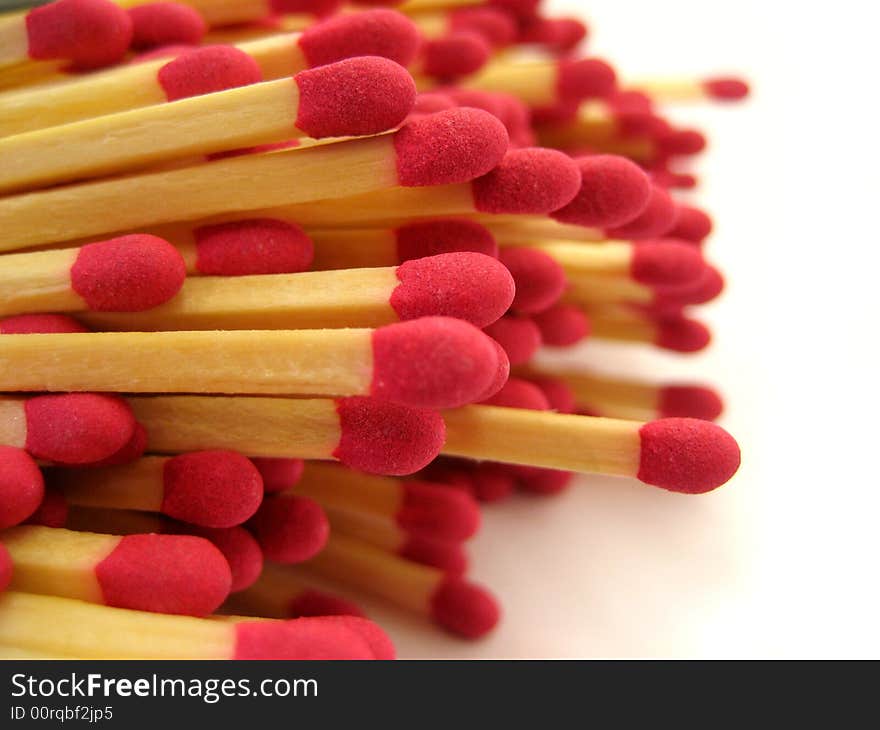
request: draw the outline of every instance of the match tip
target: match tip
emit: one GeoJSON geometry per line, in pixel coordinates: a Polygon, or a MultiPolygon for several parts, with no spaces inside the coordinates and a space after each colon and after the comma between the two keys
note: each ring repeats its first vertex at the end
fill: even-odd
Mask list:
{"type": "Polygon", "coordinates": [[[713,227],[712,218],[704,211],[696,207],[678,204],[677,209],[677,217],[675,225],[668,233],[668,237],[700,244],[711,234],[713,227]]]}
{"type": "Polygon", "coordinates": [[[284,491],[293,487],[298,483],[303,474],[305,466],[304,460],[292,458],[263,458],[251,457],[251,461],[258,470],[262,478],[264,492],[268,494],[284,491]]]}
{"type": "Polygon", "coordinates": [[[112,395],[81,393],[34,396],[25,402],[27,429],[26,449],[34,457],[62,464],[73,465],[93,464],[114,454],[127,444],[134,434],[135,420],[128,404],[120,398],[112,395]]]}
{"type": "Polygon", "coordinates": [[[482,462],[475,465],[469,474],[473,493],[476,499],[484,503],[491,503],[500,501],[510,496],[514,491],[516,483],[507,465],[488,462],[482,462]]]}
{"type": "Polygon", "coordinates": [[[486,391],[495,378],[498,364],[496,349],[489,337],[474,326],[462,320],[449,317],[424,317],[379,328],[372,333],[373,367],[371,394],[375,398],[417,407],[436,408],[453,408],[472,403],[486,391]]]}
{"type": "Polygon", "coordinates": [[[507,13],[521,22],[531,21],[537,16],[538,10],[541,0],[488,0],[487,4],[488,6],[497,8],[507,13]]]}
{"type": "Polygon", "coordinates": [[[200,14],[195,8],[176,2],[154,2],[130,8],[128,12],[132,25],[133,32],[131,44],[132,49],[142,50],[176,44],[196,46],[200,44],[207,30],[207,25],[200,14]]]}
{"type": "Polygon", "coordinates": [[[230,568],[231,574],[231,583],[230,592],[238,592],[250,587],[259,577],[263,569],[263,554],[258,542],[245,528],[237,526],[228,528],[186,528],[195,534],[208,540],[222,553],[230,568]]]}
{"type": "Polygon", "coordinates": [[[500,608],[495,598],[487,591],[481,587],[456,577],[449,577],[440,584],[431,599],[432,618],[445,629],[464,638],[475,639],[484,635],[493,629],[500,619],[500,608]]]}
{"type": "Polygon", "coordinates": [[[557,150],[541,148],[510,149],[495,168],[473,182],[473,194],[476,208],[482,212],[505,214],[547,214],[568,204],[575,196],[581,186],[581,174],[575,162],[568,156],[557,150]]]}
{"type": "Polygon", "coordinates": [[[145,453],[148,446],[148,435],[145,428],[139,423],[135,422],[134,429],[131,437],[122,448],[107,458],[88,466],[98,467],[111,466],[126,464],[136,461],[145,453]]]}
{"type": "Polygon", "coordinates": [[[194,231],[196,246],[196,268],[202,275],[233,276],[294,273],[308,270],[313,262],[314,248],[311,238],[298,226],[290,222],[267,218],[259,218],[201,226],[194,231]]]}
{"type": "Polygon", "coordinates": [[[590,323],[586,314],[576,306],[565,304],[557,304],[543,312],[533,315],[533,320],[539,331],[540,337],[544,344],[555,347],[565,347],[574,345],[588,336],[590,331],[590,323]]]}
{"type": "Polygon", "coordinates": [[[478,253],[497,259],[499,254],[497,242],[491,232],[484,226],[476,222],[463,219],[441,219],[434,221],[417,222],[404,225],[395,230],[398,260],[401,262],[449,253],[464,252],[478,253]]]}
{"type": "Polygon", "coordinates": [[[29,524],[57,528],[62,528],[66,526],[69,512],[69,505],[62,491],[47,485],[45,489],[43,500],[35,511],[25,520],[25,524],[29,524]]]}
{"type": "Polygon", "coordinates": [[[574,413],[576,409],[576,400],[574,392],[565,381],[559,378],[546,376],[548,377],[530,377],[529,380],[541,390],[548,402],[550,409],[559,413],[568,414],[574,413]]]}
{"type": "Polygon", "coordinates": [[[118,312],[138,312],[148,310],[166,302],[178,293],[186,277],[186,265],[179,251],[168,242],[155,236],[144,234],[133,234],[86,245],[81,248],[70,271],[71,287],[91,311],[118,312]]]}
{"type": "Polygon", "coordinates": [[[298,44],[311,68],[358,56],[379,56],[389,59],[407,67],[416,56],[420,42],[420,34],[414,23],[401,13],[382,8],[351,14],[343,14],[311,26],[302,33],[298,44]]]}
{"type": "Polygon", "coordinates": [[[83,333],[90,332],[87,328],[70,316],[59,314],[23,314],[0,319],[0,334],[46,334],[69,333],[83,333]]]}
{"type": "Polygon", "coordinates": [[[541,389],[536,385],[528,381],[518,378],[510,378],[499,392],[493,397],[482,402],[486,405],[491,405],[501,407],[515,408],[544,411],[550,408],[549,402],[541,389]]]}
{"type": "Polygon", "coordinates": [[[592,98],[601,98],[610,96],[615,92],[617,81],[616,73],[613,67],[603,60],[595,58],[587,58],[575,60],[563,59],[559,61],[557,77],[557,92],[562,100],[567,100],[571,101],[592,98]]]}
{"type": "Polygon", "coordinates": [[[661,388],[658,409],[659,415],[663,418],[693,418],[710,421],[716,420],[721,414],[723,410],[723,402],[717,391],[710,387],[691,385],[675,385],[661,388]]]}
{"type": "Polygon", "coordinates": [[[263,484],[259,471],[246,457],[234,451],[220,450],[211,450],[182,454],[166,460],[163,470],[163,481],[164,489],[161,510],[164,514],[184,522],[212,528],[226,528],[242,524],[256,512],[263,498],[263,484]]]}
{"type": "Polygon", "coordinates": [[[468,568],[468,557],[460,541],[442,541],[417,535],[409,535],[397,552],[400,557],[413,562],[436,568],[451,576],[462,576],[468,568]]]}
{"type": "Polygon", "coordinates": [[[542,344],[541,332],[533,320],[526,316],[506,315],[483,330],[504,349],[508,357],[510,365],[515,366],[525,364],[535,353],[542,344]]]}
{"type": "Polygon", "coordinates": [[[359,632],[342,624],[327,620],[323,617],[310,617],[281,621],[245,621],[234,624],[235,647],[232,658],[239,660],[364,660],[374,658],[373,651],[359,632]]]}
{"type": "Polygon", "coordinates": [[[509,378],[510,372],[510,362],[507,353],[501,345],[495,340],[490,337],[491,342],[495,350],[497,359],[497,366],[493,377],[489,385],[476,401],[480,402],[490,398],[500,391],[509,378]]]}
{"type": "Polygon", "coordinates": [[[648,175],[637,165],[624,157],[613,155],[593,155],[577,159],[580,177],[578,193],[568,205],[552,213],[552,217],[562,222],[586,226],[611,227],[623,225],[631,221],[642,213],[648,205],[651,194],[651,184],[648,175]]]}
{"type": "Polygon", "coordinates": [[[326,592],[313,589],[305,589],[288,603],[287,614],[289,618],[313,617],[318,616],[346,616],[365,617],[363,610],[354,602],[326,592]]]}
{"type": "Polygon", "coordinates": [[[483,254],[470,252],[455,252],[406,261],[397,268],[396,273],[399,283],[391,295],[390,304],[401,320],[412,320],[420,317],[441,316],[458,318],[480,327],[486,326],[501,317],[514,300],[514,281],[509,271],[499,260],[483,254]]]}
{"type": "Polygon", "coordinates": [[[291,495],[276,495],[265,498],[249,524],[266,557],[277,562],[288,564],[301,563],[313,557],[323,549],[329,536],[330,527],[323,510],[319,504],[310,498],[291,495]]]}
{"type": "Polygon", "coordinates": [[[517,246],[504,248],[499,257],[501,262],[509,270],[515,284],[515,295],[511,306],[513,310],[524,313],[536,313],[547,309],[559,300],[565,290],[567,283],[565,271],[552,257],[540,250],[517,246]]]}
{"type": "Polygon", "coordinates": [[[559,494],[570,487],[574,477],[573,472],[554,469],[530,467],[524,467],[518,472],[519,483],[524,491],[535,495],[548,496],[559,494]]]}
{"type": "Polygon", "coordinates": [[[445,441],[445,424],[440,414],[430,409],[408,407],[368,397],[351,397],[337,400],[337,411],[340,421],[341,437],[333,456],[346,465],[368,473],[401,476],[412,474],[423,468],[436,457],[445,441]]]}
{"type": "Polygon", "coordinates": [[[700,278],[706,267],[701,252],[692,245],[667,239],[659,239],[655,241],[646,241],[634,247],[630,269],[633,279],[646,285],[676,286],[695,281],[700,278]]]}
{"type": "Polygon", "coordinates": [[[706,265],[703,271],[697,279],[682,285],[658,288],[655,293],[655,300],[654,304],[660,307],[681,307],[687,305],[704,304],[717,298],[723,291],[725,284],[723,276],[717,268],[711,265],[706,265]]]}
{"type": "Polygon", "coordinates": [[[13,447],[0,445],[0,529],[4,529],[21,523],[33,514],[40,506],[43,500],[45,491],[43,478],[40,469],[26,451],[13,447]]]}
{"type": "Polygon", "coordinates": [[[424,40],[422,51],[422,69],[427,76],[437,79],[451,80],[474,73],[486,64],[492,53],[490,42],[481,34],[472,30],[452,30],[441,37],[424,40]]]}
{"type": "Polygon", "coordinates": [[[76,69],[92,69],[116,63],[123,58],[132,40],[132,21],[126,11],[108,0],[59,0],[29,11],[25,17],[28,40],[28,55],[35,60],[61,60],[70,62],[76,69]]]}
{"type": "Polygon", "coordinates": [[[635,218],[620,226],[609,227],[606,233],[609,238],[637,240],[664,236],[672,229],[676,222],[677,208],[669,193],[662,187],[658,185],[652,185],[645,205],[641,212],[635,218]]]}
{"type": "Polygon", "coordinates": [[[475,6],[455,9],[449,14],[449,27],[455,31],[470,31],[480,34],[493,48],[502,48],[511,44],[516,40],[517,32],[517,25],[508,13],[496,8],[475,6]]]}
{"type": "Polygon", "coordinates": [[[521,31],[519,37],[519,43],[533,43],[542,45],[553,51],[565,53],[574,50],[588,35],[588,28],[583,22],[574,18],[537,18],[532,22],[527,24],[521,31]]]}
{"type": "Polygon", "coordinates": [[[664,155],[675,156],[690,156],[698,154],[706,149],[708,143],[704,134],[697,130],[691,129],[671,129],[658,136],[656,141],[660,150],[664,155]]]}
{"type": "Polygon", "coordinates": [[[271,14],[261,22],[272,23],[275,16],[289,14],[299,14],[310,15],[316,18],[323,18],[332,15],[342,6],[343,0],[269,0],[269,7],[271,14]]]}
{"type": "Polygon", "coordinates": [[[13,565],[11,557],[4,545],[0,542],[0,595],[4,592],[11,582],[13,571],[13,565]]]}
{"type": "Polygon", "coordinates": [[[456,108],[413,119],[398,131],[394,138],[399,183],[404,186],[427,186],[467,182],[487,173],[501,161],[507,150],[509,140],[506,128],[496,117],[484,111],[471,108],[456,108]]]}
{"type": "Polygon", "coordinates": [[[346,614],[339,614],[324,616],[320,620],[329,623],[335,623],[358,634],[366,643],[372,653],[372,658],[376,660],[394,660],[396,656],[396,649],[390,638],[380,626],[362,616],[350,613],[346,614]]]}
{"type": "Polygon", "coordinates": [[[666,418],[644,424],[639,431],[641,450],[638,478],[642,481],[672,491],[693,494],[706,493],[726,483],[737,471],[741,460],[739,445],[724,429],[708,421],[688,418],[666,418]]]}
{"type": "Polygon", "coordinates": [[[664,349],[685,353],[697,352],[707,347],[711,339],[711,332],[705,325],[700,322],[681,316],[662,320],[658,323],[656,345],[664,349]]]}
{"type": "Polygon", "coordinates": [[[205,616],[217,609],[228,596],[231,584],[230,568],[222,553],[208,540],[190,535],[138,534],[121,537],[115,549],[94,568],[105,605],[161,613],[205,616]]]}
{"type": "Polygon", "coordinates": [[[750,88],[747,82],[743,79],[732,77],[718,77],[707,79],[703,82],[704,89],[711,98],[721,101],[731,101],[740,100],[746,98],[750,92],[750,88]]]}
{"type": "Polygon", "coordinates": [[[398,126],[410,113],[416,97],[415,81],[403,67],[393,61],[380,57],[357,57],[302,71],[294,76],[299,92],[299,99],[296,126],[312,138],[359,136],[377,134],[398,126]]]}
{"type": "Polygon", "coordinates": [[[474,535],[479,528],[481,517],[479,507],[472,497],[463,491],[453,490],[429,482],[413,481],[401,482],[403,493],[403,501],[395,516],[395,520],[400,527],[407,531],[438,540],[466,540],[474,535]]]}
{"type": "Polygon", "coordinates": [[[169,102],[261,82],[262,74],[256,61],[248,54],[232,46],[214,45],[196,48],[170,61],[159,70],[157,78],[169,102]]]}

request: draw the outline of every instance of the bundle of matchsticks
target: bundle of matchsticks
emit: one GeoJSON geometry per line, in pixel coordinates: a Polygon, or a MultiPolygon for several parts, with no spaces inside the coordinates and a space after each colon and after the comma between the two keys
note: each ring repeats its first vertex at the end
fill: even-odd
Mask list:
{"type": "Polygon", "coordinates": [[[465,543],[480,527],[480,505],[515,493],[554,494],[566,489],[574,473],[617,475],[676,492],[700,494],[725,484],[740,465],[737,442],[715,423],[722,401],[707,385],[640,382],[545,364],[543,350],[575,347],[589,336],[688,353],[706,347],[710,332],[688,312],[720,294],[723,277],[702,255],[712,220],[675,196],[698,183],[687,165],[705,145],[702,133],[674,125],[661,112],[662,104],[741,98],[747,87],[735,78],[622,81],[608,62],[583,54],[586,27],[577,19],[545,17],[536,0],[406,0],[395,8],[365,8],[335,0],[186,0],[185,4],[132,0],[61,0],[0,17],[0,403],[0,656],[39,658],[393,658],[394,645],[356,603],[361,594],[382,599],[464,638],[481,638],[500,620],[498,600],[469,579],[465,543]]]}

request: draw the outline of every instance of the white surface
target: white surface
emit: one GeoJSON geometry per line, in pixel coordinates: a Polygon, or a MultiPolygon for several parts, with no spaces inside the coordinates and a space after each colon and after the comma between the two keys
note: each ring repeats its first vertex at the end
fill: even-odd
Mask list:
{"type": "MultiPolygon", "coordinates": [[[[718,220],[709,251],[729,278],[727,296],[705,312],[717,335],[713,348],[699,358],[663,357],[632,349],[585,347],[586,359],[667,379],[696,374],[722,387],[729,405],[723,423],[741,442],[744,460],[738,476],[721,491],[702,497],[682,497],[621,480],[589,478],[561,498],[519,499],[485,509],[485,527],[473,546],[475,577],[496,591],[505,606],[504,622],[493,636],[477,644],[458,641],[378,607],[373,614],[389,627],[404,657],[687,657],[880,656],[877,530],[880,484],[877,474],[878,338],[876,210],[880,200],[875,100],[866,98],[876,90],[875,13],[866,2],[810,3],[590,0],[591,50],[614,61],[623,74],[742,72],[755,83],[753,102],[736,107],[682,108],[676,116],[709,131],[713,146],[698,166],[704,184],[697,198],[718,220]]],[[[554,11],[581,14],[578,2],[552,2],[554,11]]]]}

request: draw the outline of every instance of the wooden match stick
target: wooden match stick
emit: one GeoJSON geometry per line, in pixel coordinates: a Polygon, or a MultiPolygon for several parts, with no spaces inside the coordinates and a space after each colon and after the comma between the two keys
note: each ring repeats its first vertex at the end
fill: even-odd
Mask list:
{"type": "Polygon", "coordinates": [[[643,313],[632,307],[611,305],[607,307],[603,306],[588,309],[591,331],[591,335],[597,338],[625,342],[654,345],[663,349],[685,353],[697,352],[707,347],[711,340],[711,331],[700,322],[677,313],[670,315],[655,316],[648,310],[643,313]]]}
{"type": "Polygon", "coordinates": [[[740,100],[748,96],[750,90],[748,85],[744,80],[733,77],[688,78],[681,77],[671,78],[652,78],[634,79],[626,83],[627,87],[638,89],[646,93],[656,101],[662,103],[687,103],[707,101],[733,101],[740,100]]]}

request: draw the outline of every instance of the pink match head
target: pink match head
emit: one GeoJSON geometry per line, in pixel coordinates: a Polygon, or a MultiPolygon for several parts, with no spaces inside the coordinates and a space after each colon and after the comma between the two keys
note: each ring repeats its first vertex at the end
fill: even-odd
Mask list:
{"type": "Polygon", "coordinates": [[[385,9],[376,9],[352,14],[343,14],[311,26],[301,34],[298,44],[311,68],[324,65],[348,58],[363,56],[377,56],[387,58],[407,67],[416,56],[420,42],[420,34],[414,23],[407,17],[397,12],[385,9]]]}
{"type": "Polygon", "coordinates": [[[164,489],[161,510],[164,514],[184,522],[206,527],[223,528],[239,525],[249,519],[257,510],[263,498],[263,484],[259,471],[246,457],[234,451],[222,450],[211,450],[184,454],[168,459],[163,467],[163,483],[164,489]]]}
{"type": "Polygon", "coordinates": [[[490,462],[482,462],[475,465],[470,474],[474,497],[481,502],[486,503],[499,502],[513,494],[516,484],[515,480],[507,466],[490,462]]]}
{"type": "Polygon", "coordinates": [[[416,535],[409,535],[402,546],[398,549],[397,554],[407,560],[439,569],[449,575],[462,576],[468,568],[468,557],[461,543],[457,541],[440,541],[416,535]]]}
{"type": "Polygon", "coordinates": [[[324,511],[317,502],[305,497],[290,495],[275,495],[266,498],[249,524],[266,557],[280,563],[291,564],[303,562],[313,557],[323,549],[329,536],[330,528],[324,511]]]}
{"type": "Polygon", "coordinates": [[[688,283],[676,286],[661,287],[656,289],[654,305],[659,309],[681,307],[687,305],[704,304],[717,298],[722,292],[724,288],[724,279],[718,268],[707,264],[698,278],[688,283]]]}
{"type": "Polygon", "coordinates": [[[706,266],[700,251],[692,245],[678,242],[672,239],[658,239],[643,242],[634,247],[630,267],[631,276],[636,281],[649,286],[675,286],[694,282],[702,276],[706,266]]]}
{"type": "Polygon", "coordinates": [[[646,204],[641,213],[623,225],[607,227],[606,234],[610,238],[639,240],[664,236],[674,227],[676,221],[677,209],[675,204],[668,192],[663,188],[655,184],[651,186],[651,190],[646,204]]]}
{"type": "Polygon", "coordinates": [[[547,345],[557,347],[571,346],[579,342],[588,336],[590,332],[590,323],[586,314],[576,306],[565,304],[557,304],[543,312],[533,315],[532,319],[538,328],[541,340],[547,345]]]}
{"type": "Polygon", "coordinates": [[[565,154],[557,150],[541,148],[522,148],[510,150],[493,170],[475,180],[472,185],[475,205],[480,212],[507,214],[545,214],[563,207],[573,199],[581,185],[581,175],[575,162],[565,154]]]}
{"type": "Polygon", "coordinates": [[[262,74],[257,63],[251,56],[233,46],[214,45],[197,48],[178,57],[164,65],[157,74],[157,79],[169,101],[192,97],[257,83],[262,80],[262,74]]]}
{"type": "Polygon", "coordinates": [[[506,267],[496,259],[479,253],[467,252],[455,252],[406,261],[397,268],[396,273],[399,283],[391,295],[390,304],[402,321],[431,316],[455,317],[481,327],[496,321],[510,306],[514,298],[514,281],[506,267]]]}
{"type": "Polygon", "coordinates": [[[25,17],[29,57],[35,60],[56,60],[69,61],[76,69],[90,69],[109,65],[122,60],[132,40],[132,22],[125,10],[109,0],[58,0],[47,5],[32,9],[25,17]]]}
{"type": "Polygon", "coordinates": [[[46,334],[69,333],[84,333],[90,330],[68,315],[59,314],[24,314],[0,319],[0,334],[46,334]]]}
{"type": "Polygon", "coordinates": [[[513,310],[524,313],[533,313],[544,311],[558,301],[565,290],[567,283],[564,269],[552,257],[542,251],[525,247],[510,247],[502,249],[499,259],[510,272],[515,283],[515,295],[511,306],[513,310]]]}
{"type": "Polygon", "coordinates": [[[691,129],[671,129],[656,138],[656,143],[663,156],[690,156],[698,154],[706,149],[708,143],[705,136],[697,130],[691,129]]]}
{"type": "Polygon", "coordinates": [[[302,459],[286,458],[263,458],[251,457],[251,461],[260,473],[263,481],[263,489],[266,494],[281,492],[294,487],[301,478],[306,464],[302,459]]]}
{"type": "Polygon", "coordinates": [[[449,86],[443,88],[443,93],[452,99],[459,107],[470,107],[483,110],[491,114],[504,123],[503,115],[504,111],[501,101],[495,93],[483,90],[464,87],[449,86]]]}
{"type": "Polygon", "coordinates": [[[35,396],[26,400],[24,405],[27,427],[26,450],[36,458],[68,465],[93,464],[119,451],[132,437],[135,427],[135,419],[128,404],[117,396],[101,394],[72,393],[35,396]]]}
{"type": "Polygon", "coordinates": [[[510,362],[507,353],[501,345],[495,340],[489,337],[496,351],[497,365],[494,376],[486,390],[481,395],[476,402],[481,402],[493,396],[498,393],[508,380],[510,373],[510,362]]]}
{"type": "Polygon", "coordinates": [[[538,18],[522,28],[519,35],[519,43],[532,43],[542,45],[553,51],[564,53],[572,51],[585,39],[588,33],[587,25],[575,18],[538,18]]]}
{"type": "Polygon", "coordinates": [[[0,542],[0,595],[4,592],[9,585],[11,581],[13,573],[13,565],[11,557],[4,545],[0,542]]]}
{"type": "Polygon", "coordinates": [[[587,58],[575,60],[563,59],[558,62],[557,81],[557,94],[561,100],[582,100],[590,98],[599,98],[611,96],[616,90],[617,79],[615,70],[605,61],[595,58],[587,58]]]}
{"type": "Polygon", "coordinates": [[[467,459],[441,456],[433,461],[422,473],[421,477],[431,482],[447,486],[469,495],[473,493],[470,473],[477,462],[467,459]]]}
{"type": "Polygon", "coordinates": [[[517,30],[516,24],[509,14],[496,8],[475,6],[455,9],[449,15],[449,28],[454,31],[468,31],[478,33],[494,48],[501,48],[509,45],[516,40],[517,30]]]}
{"type": "Polygon", "coordinates": [[[136,461],[145,453],[148,446],[148,435],[145,428],[141,424],[136,422],[131,437],[122,448],[107,458],[93,464],[89,464],[90,467],[100,467],[127,464],[136,461]]]}
{"type": "Polygon", "coordinates": [[[210,541],[223,555],[229,565],[231,573],[231,583],[230,592],[238,592],[250,587],[259,577],[263,568],[263,553],[256,539],[244,527],[216,528],[201,528],[188,526],[187,531],[210,541]]]}
{"type": "Polygon", "coordinates": [[[532,410],[546,411],[550,409],[549,401],[539,387],[528,381],[518,378],[510,378],[502,389],[495,396],[483,402],[485,405],[532,410]]]}
{"type": "Polygon", "coordinates": [[[693,418],[710,421],[716,420],[721,414],[723,410],[723,402],[717,391],[710,387],[694,385],[675,385],[664,387],[660,390],[658,408],[658,412],[661,418],[693,418]]]}
{"type": "Polygon", "coordinates": [[[675,225],[668,233],[669,237],[699,244],[703,242],[711,233],[713,228],[713,222],[711,217],[701,209],[691,206],[679,204],[677,208],[677,217],[675,225]]]}
{"type": "Polygon", "coordinates": [[[196,268],[202,275],[230,276],[293,273],[309,270],[313,260],[314,250],[312,239],[298,225],[277,219],[259,218],[202,226],[193,230],[196,246],[196,268]]]}
{"type": "Polygon", "coordinates": [[[572,472],[560,470],[534,467],[523,467],[518,470],[518,482],[523,491],[536,495],[545,496],[555,495],[564,491],[570,486],[574,476],[572,472]]]}
{"type": "Polygon", "coordinates": [[[575,197],[568,205],[552,213],[552,217],[562,222],[586,226],[613,227],[626,224],[641,214],[648,205],[652,189],[649,177],[640,167],[626,158],[614,155],[590,155],[576,160],[580,175],[579,188],[575,197]]]}
{"type": "Polygon", "coordinates": [[[684,353],[690,353],[700,351],[707,347],[711,339],[711,332],[705,325],[697,321],[680,316],[658,321],[655,344],[661,348],[684,353]]]}
{"type": "Polygon", "coordinates": [[[489,0],[486,4],[490,7],[496,8],[505,12],[516,19],[521,22],[531,21],[537,16],[538,10],[541,0],[489,0]]]}
{"type": "Polygon", "coordinates": [[[133,234],[86,245],[81,248],[70,271],[71,287],[91,311],[136,312],[148,310],[166,302],[178,293],[186,277],[186,265],[178,250],[163,239],[148,234],[133,234]]]}
{"type": "Polygon", "coordinates": [[[693,494],[706,493],[726,483],[737,471],[741,460],[739,445],[724,429],[708,421],[688,418],[666,418],[644,424],[639,431],[641,451],[638,480],[672,491],[693,494]]]}
{"type": "Polygon", "coordinates": [[[477,639],[492,630],[500,619],[500,608],[494,597],[483,588],[457,577],[448,577],[438,586],[431,599],[432,618],[445,629],[464,638],[477,639]]]}
{"type": "Polygon", "coordinates": [[[402,262],[443,254],[459,252],[469,252],[481,254],[497,259],[499,254],[497,242],[492,234],[487,228],[476,222],[463,219],[439,219],[441,220],[410,223],[395,230],[398,260],[402,262]]]}
{"type": "Polygon", "coordinates": [[[157,534],[135,534],[122,537],[114,550],[95,566],[94,572],[100,587],[105,605],[153,612],[202,616],[208,615],[218,608],[228,596],[231,584],[230,568],[222,553],[209,541],[196,536],[157,534]]]}
{"type": "Polygon", "coordinates": [[[59,489],[46,485],[43,500],[35,511],[25,520],[25,524],[29,524],[57,528],[62,528],[66,526],[69,510],[69,505],[63,493],[59,489]]]}
{"type": "Polygon", "coordinates": [[[422,47],[422,69],[427,76],[439,79],[454,79],[474,73],[486,64],[492,53],[492,47],[489,42],[482,34],[469,30],[454,30],[441,37],[425,40],[422,47]]]}
{"type": "Polygon", "coordinates": [[[231,659],[242,660],[368,660],[374,658],[375,654],[360,632],[343,624],[327,620],[328,617],[311,617],[282,621],[247,621],[234,624],[235,646],[231,659]]]}
{"type": "Polygon", "coordinates": [[[708,79],[703,82],[703,87],[707,95],[716,100],[723,101],[734,101],[746,98],[750,94],[750,89],[748,83],[740,78],[730,77],[717,77],[708,79]]]}
{"type": "Polygon", "coordinates": [[[288,603],[287,614],[289,618],[295,618],[321,616],[348,616],[365,617],[363,610],[354,602],[326,592],[313,589],[306,589],[300,593],[288,603]]]}
{"type": "Polygon", "coordinates": [[[531,318],[526,316],[507,315],[483,330],[496,341],[507,353],[510,365],[515,366],[525,364],[535,353],[542,343],[541,334],[539,328],[531,318]]]}
{"type": "Polygon", "coordinates": [[[489,172],[503,159],[508,146],[507,130],[496,117],[481,110],[469,108],[456,108],[411,120],[394,135],[399,184],[405,186],[427,186],[467,182],[489,172]]]}
{"type": "Polygon", "coordinates": [[[392,660],[396,658],[396,650],[390,638],[379,625],[363,617],[349,613],[345,615],[339,614],[320,617],[323,622],[338,625],[354,631],[365,641],[373,655],[373,659],[380,660],[392,660]]]}
{"type": "Polygon", "coordinates": [[[155,2],[130,8],[128,12],[133,28],[131,47],[136,50],[141,50],[177,44],[195,46],[200,44],[207,30],[207,25],[197,10],[187,5],[175,2],[155,2]]]}
{"type": "Polygon", "coordinates": [[[330,16],[338,10],[342,4],[344,0],[269,0],[269,7],[271,11],[269,18],[279,15],[292,14],[298,14],[311,15],[317,18],[322,18],[330,16]]]}
{"type": "Polygon", "coordinates": [[[372,335],[373,359],[373,371],[370,394],[375,398],[417,407],[434,408],[452,408],[472,403],[486,390],[495,378],[497,369],[497,356],[495,347],[488,337],[476,327],[464,321],[448,317],[426,317],[375,329],[372,335]]]}
{"type": "Polygon", "coordinates": [[[467,540],[477,532],[480,524],[480,513],[478,505],[467,493],[429,482],[415,481],[406,481],[401,483],[403,498],[400,507],[395,515],[395,520],[398,525],[409,533],[436,540],[457,541],[467,540]]]}
{"type": "Polygon", "coordinates": [[[402,123],[412,109],[416,95],[415,82],[404,68],[393,61],[379,57],[357,57],[302,71],[293,77],[299,90],[299,99],[296,126],[313,138],[373,135],[393,128],[402,123]]]}
{"type": "Polygon", "coordinates": [[[440,414],[430,409],[408,407],[373,398],[352,397],[337,400],[341,434],[339,443],[332,456],[348,466],[368,473],[401,476],[412,474],[423,468],[437,456],[445,440],[445,424],[440,414]]]}
{"type": "Polygon", "coordinates": [[[562,379],[553,377],[532,377],[528,380],[541,390],[548,402],[550,409],[559,413],[570,414],[576,412],[576,401],[574,392],[562,379]]]}
{"type": "Polygon", "coordinates": [[[43,478],[40,469],[26,451],[13,447],[0,445],[0,530],[19,524],[28,518],[39,508],[44,497],[45,490],[43,478]]]}

